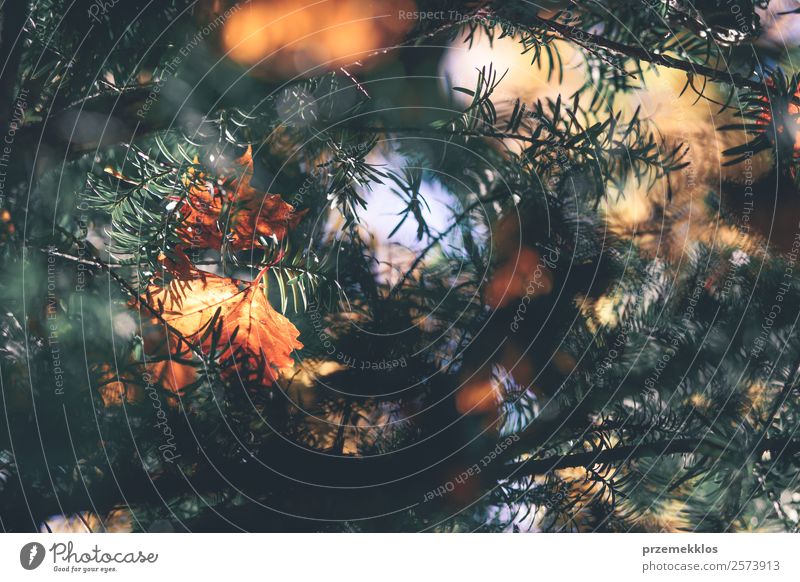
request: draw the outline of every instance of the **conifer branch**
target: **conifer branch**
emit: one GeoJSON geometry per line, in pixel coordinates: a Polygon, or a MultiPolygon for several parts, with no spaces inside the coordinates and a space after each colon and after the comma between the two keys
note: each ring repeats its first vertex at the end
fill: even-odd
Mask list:
{"type": "MultiPolygon", "coordinates": [[[[527,13],[519,18],[523,24],[527,21],[544,28],[557,34],[565,40],[573,42],[581,46],[592,45],[626,57],[664,67],[685,72],[690,75],[703,77],[707,79],[768,94],[769,88],[766,83],[734,73],[729,70],[721,70],[704,65],[682,60],[668,55],[652,51],[643,46],[632,46],[615,41],[594,33],[585,31],[577,27],[559,22],[554,19],[549,19],[527,13]]],[[[529,28],[528,32],[536,32],[529,28]]],[[[500,9],[501,12],[511,12],[500,9]]]]}
{"type": "MultiPolygon", "coordinates": [[[[603,450],[548,457],[543,459],[533,459],[517,462],[507,466],[502,470],[512,477],[519,475],[537,475],[560,469],[582,467],[588,468],[597,465],[604,465],[631,461],[639,458],[667,456],[668,455],[697,453],[704,441],[698,438],[683,438],[638,445],[626,445],[603,450]]],[[[800,450],[800,440],[780,439],[765,439],[751,451],[751,455],[760,454],[767,451],[772,453],[793,455],[800,450]]]]}

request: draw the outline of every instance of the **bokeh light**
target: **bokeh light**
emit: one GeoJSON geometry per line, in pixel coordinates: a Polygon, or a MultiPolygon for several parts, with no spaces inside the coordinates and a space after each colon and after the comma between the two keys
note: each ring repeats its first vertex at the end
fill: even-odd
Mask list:
{"type": "Polygon", "coordinates": [[[268,76],[290,76],[316,73],[354,63],[370,53],[398,43],[406,32],[415,22],[400,15],[414,10],[413,0],[394,2],[384,0],[365,2],[358,0],[259,0],[243,6],[230,17],[225,26],[222,39],[225,50],[231,59],[243,65],[256,67],[258,73],[268,76]]]}

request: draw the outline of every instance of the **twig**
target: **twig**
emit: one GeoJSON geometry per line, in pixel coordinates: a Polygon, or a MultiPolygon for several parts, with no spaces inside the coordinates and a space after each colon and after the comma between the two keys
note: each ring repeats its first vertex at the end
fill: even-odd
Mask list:
{"type": "MultiPolygon", "coordinates": [[[[47,255],[58,257],[73,262],[97,268],[102,268],[101,262],[89,259],[85,259],[60,251],[47,248],[39,248],[40,251],[49,254],[47,255]]],[[[120,268],[124,265],[106,263],[106,265],[109,269],[114,268],[120,268]]]]}

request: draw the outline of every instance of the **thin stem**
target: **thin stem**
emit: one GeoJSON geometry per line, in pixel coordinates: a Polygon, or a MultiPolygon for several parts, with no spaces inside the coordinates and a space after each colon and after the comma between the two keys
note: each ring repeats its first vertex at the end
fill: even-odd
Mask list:
{"type": "MultiPolygon", "coordinates": [[[[100,269],[102,266],[100,262],[92,259],[85,259],[60,251],[48,248],[40,248],[39,250],[49,255],[73,262],[100,269]]],[[[106,265],[109,269],[116,268],[120,268],[124,265],[106,263],[106,265]]]]}

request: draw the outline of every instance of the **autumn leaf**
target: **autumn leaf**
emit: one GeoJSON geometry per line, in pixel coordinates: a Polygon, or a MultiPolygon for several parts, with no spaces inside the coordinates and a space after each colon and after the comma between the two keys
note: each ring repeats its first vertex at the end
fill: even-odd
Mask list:
{"type": "Polygon", "coordinates": [[[528,247],[522,247],[513,255],[498,266],[493,275],[488,281],[486,289],[486,303],[495,308],[501,308],[527,295],[531,299],[536,296],[547,295],[553,288],[553,277],[542,261],[537,251],[528,247]]]}
{"type": "Polygon", "coordinates": [[[293,206],[283,201],[280,195],[261,193],[250,185],[253,174],[252,150],[249,146],[244,155],[236,160],[236,166],[216,184],[191,168],[184,180],[189,192],[179,209],[183,219],[178,231],[183,241],[191,246],[201,248],[219,248],[226,241],[232,250],[244,250],[260,246],[259,237],[283,239],[291,228],[296,227],[305,212],[296,212],[293,206]]]}
{"type": "Polygon", "coordinates": [[[204,272],[184,265],[173,270],[177,276],[164,286],[153,284],[148,289],[145,299],[150,306],[157,310],[163,320],[175,332],[206,351],[210,350],[211,340],[210,326],[218,325],[221,333],[219,345],[223,347],[221,359],[242,353],[263,370],[270,381],[275,381],[279,372],[293,367],[292,350],[302,348],[303,344],[298,341],[299,332],[293,324],[270,305],[261,284],[265,270],[252,282],[246,283],[204,272]]]}
{"type": "Polygon", "coordinates": [[[183,395],[187,387],[196,382],[198,377],[197,370],[194,366],[182,362],[167,356],[165,359],[147,363],[146,368],[152,379],[153,384],[162,386],[165,389],[178,395],[183,395]]]}
{"type": "Polygon", "coordinates": [[[125,402],[130,403],[140,402],[143,398],[143,391],[141,387],[130,381],[124,373],[119,373],[111,364],[105,363],[97,368],[98,378],[98,391],[105,407],[120,406],[125,402]]]}
{"type": "MultiPolygon", "coordinates": [[[[184,394],[185,389],[197,380],[197,371],[193,366],[173,358],[161,348],[159,356],[164,358],[153,361],[149,361],[142,367],[140,362],[137,367],[140,372],[136,375],[140,378],[138,382],[134,379],[134,375],[128,371],[117,371],[108,364],[104,364],[98,368],[98,385],[97,389],[106,408],[120,406],[124,403],[133,404],[141,403],[145,397],[145,387],[141,379],[148,378],[151,383],[162,387],[168,391],[180,396],[184,394]],[[145,375],[145,370],[149,376],[145,375]]],[[[178,407],[178,400],[171,398],[167,398],[167,405],[174,407],[178,407]]]]}

